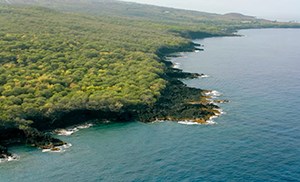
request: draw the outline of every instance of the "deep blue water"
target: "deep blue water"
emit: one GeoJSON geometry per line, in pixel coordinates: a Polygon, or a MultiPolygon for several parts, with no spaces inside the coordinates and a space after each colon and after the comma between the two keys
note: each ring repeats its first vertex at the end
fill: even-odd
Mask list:
{"type": "Polygon", "coordinates": [[[0,164],[0,182],[29,181],[154,181],[300,181],[300,42],[300,30],[286,29],[262,29],[260,30],[244,30],[239,32],[244,37],[228,37],[212,38],[196,41],[205,45],[205,51],[197,53],[184,53],[182,57],[172,59],[186,71],[204,73],[211,77],[184,81],[189,85],[206,89],[213,89],[222,92],[222,98],[228,99],[232,102],[221,106],[227,114],[215,119],[217,125],[184,125],[173,122],[168,122],[147,124],[136,122],[120,124],[105,124],[79,131],[70,137],[60,137],[74,145],[64,153],[44,153],[34,148],[21,146],[10,149],[21,157],[19,161],[0,164]]]}

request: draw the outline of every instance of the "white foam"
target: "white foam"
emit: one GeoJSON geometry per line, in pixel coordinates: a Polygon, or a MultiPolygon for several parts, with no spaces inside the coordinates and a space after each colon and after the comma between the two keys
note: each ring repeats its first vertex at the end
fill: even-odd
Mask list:
{"type": "Polygon", "coordinates": [[[211,93],[212,95],[217,97],[222,95],[221,94],[221,93],[215,90],[214,89],[211,93]]]}
{"type": "Polygon", "coordinates": [[[208,78],[209,76],[210,75],[206,75],[204,74],[199,77],[201,78],[208,78]]]}
{"type": "Polygon", "coordinates": [[[91,127],[94,125],[91,123],[84,123],[86,124],[79,125],[65,129],[57,129],[52,132],[60,136],[69,136],[77,132],[81,129],[86,129],[91,127]]]}
{"type": "Polygon", "coordinates": [[[79,129],[85,129],[89,128],[93,126],[93,124],[89,123],[85,123],[87,124],[79,125],[76,127],[79,129]]]}
{"type": "Polygon", "coordinates": [[[54,133],[58,134],[56,135],[65,136],[69,136],[78,131],[79,131],[76,127],[75,128],[69,129],[58,129],[54,130],[54,133]]]}
{"type": "Polygon", "coordinates": [[[157,119],[154,121],[150,123],[162,123],[167,121],[165,120],[159,120],[157,119]]]}
{"type": "Polygon", "coordinates": [[[227,113],[225,112],[220,108],[221,109],[215,109],[220,113],[216,113],[217,116],[219,116],[227,113]]]}
{"type": "Polygon", "coordinates": [[[212,98],[216,98],[222,95],[221,94],[221,93],[215,90],[211,90],[213,91],[209,91],[205,92],[206,97],[207,96],[211,96],[212,98]]]}
{"type": "Polygon", "coordinates": [[[201,125],[201,124],[196,122],[190,121],[180,121],[177,123],[185,125],[201,125]]]}
{"type": "Polygon", "coordinates": [[[20,158],[18,155],[14,154],[11,155],[13,156],[7,156],[6,158],[2,158],[0,159],[0,163],[8,162],[15,161],[19,160],[20,158]]]}
{"type": "Polygon", "coordinates": [[[173,68],[179,69],[181,65],[180,63],[173,63],[173,68]]]}
{"type": "Polygon", "coordinates": [[[70,143],[66,143],[68,144],[65,144],[61,146],[57,146],[50,149],[43,149],[42,152],[46,152],[57,153],[65,152],[66,150],[67,149],[71,147],[73,145],[70,143]]]}
{"type": "Polygon", "coordinates": [[[217,123],[211,119],[206,121],[206,125],[215,125],[217,123]]]}
{"type": "Polygon", "coordinates": [[[204,123],[200,123],[192,121],[181,121],[177,122],[180,124],[187,125],[212,125],[216,124],[216,122],[212,120],[215,118],[212,117],[204,123]]]}
{"type": "Polygon", "coordinates": [[[219,117],[221,115],[214,115],[216,116],[211,116],[206,122],[207,125],[213,125],[217,124],[214,120],[214,119],[219,117]]]}
{"type": "Polygon", "coordinates": [[[222,109],[214,109],[218,111],[219,112],[214,114],[216,115],[210,117],[209,120],[206,121],[208,125],[217,124],[214,120],[215,119],[220,117],[221,115],[226,114],[222,109]]]}

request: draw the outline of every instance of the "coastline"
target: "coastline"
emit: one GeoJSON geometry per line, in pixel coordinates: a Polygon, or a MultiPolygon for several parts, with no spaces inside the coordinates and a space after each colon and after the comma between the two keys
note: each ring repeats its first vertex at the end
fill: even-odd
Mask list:
{"type": "MultiPolygon", "coordinates": [[[[165,89],[161,91],[161,95],[153,106],[144,105],[130,106],[119,112],[105,111],[75,111],[68,113],[59,113],[63,115],[58,121],[53,121],[49,118],[35,118],[45,121],[43,125],[33,125],[29,127],[21,129],[10,129],[1,131],[0,140],[0,161],[9,161],[19,159],[13,154],[9,153],[7,146],[10,146],[16,144],[24,144],[39,148],[43,150],[54,150],[62,146],[67,145],[67,143],[56,138],[49,134],[48,131],[78,125],[94,119],[102,121],[123,122],[137,121],[144,122],[152,122],[160,120],[165,120],[177,122],[191,122],[197,124],[212,124],[211,119],[217,117],[221,114],[219,106],[210,101],[210,97],[205,94],[209,91],[198,88],[190,88],[179,79],[194,79],[202,76],[202,74],[184,72],[183,70],[175,68],[172,62],[168,61],[166,58],[175,53],[201,51],[198,44],[193,43],[192,39],[197,39],[222,36],[231,36],[229,34],[219,35],[221,34],[209,34],[201,32],[196,33],[194,31],[193,34],[188,35],[188,40],[191,41],[184,45],[178,45],[178,47],[163,47],[157,50],[158,61],[165,65],[165,73],[161,76],[168,82],[165,89]]],[[[183,36],[182,34],[178,36],[183,36]]]]}
{"type": "MultiPolygon", "coordinates": [[[[8,151],[19,156],[18,160],[0,163],[0,175],[2,180],[9,182],[24,180],[29,182],[41,179],[52,180],[76,180],[96,179],[106,181],[124,179],[131,181],[135,179],[162,181],[169,179],[176,181],[187,180],[192,181],[196,179],[203,180],[221,181],[228,178],[238,181],[242,178],[248,180],[278,179],[287,180],[299,179],[300,164],[294,163],[299,158],[297,138],[300,138],[300,133],[297,129],[300,125],[296,107],[300,100],[300,86],[296,78],[300,74],[297,70],[297,59],[300,55],[297,52],[297,41],[283,42],[287,39],[291,40],[300,38],[300,30],[294,29],[253,29],[238,31],[244,37],[224,37],[208,38],[192,41],[204,45],[205,52],[189,52],[177,53],[178,57],[167,58],[185,72],[207,74],[209,78],[181,79],[187,86],[210,90],[219,92],[220,96],[213,99],[230,99],[229,104],[218,104],[225,113],[218,118],[212,120],[217,123],[205,125],[186,121],[173,122],[169,121],[157,121],[149,123],[138,122],[118,123],[96,123],[92,128],[80,130],[69,136],[52,135],[73,145],[61,151],[50,151],[22,145],[10,146],[8,151]],[[277,87],[276,93],[270,87],[284,84],[284,87],[277,87]],[[288,49],[284,50],[277,46],[278,41],[288,49]],[[246,69],[249,62],[254,66],[246,69]],[[264,55],[270,56],[266,61],[264,55]],[[278,55],[271,51],[277,50],[278,55]],[[265,46],[268,51],[260,47],[265,46]]],[[[73,128],[63,128],[68,130],[73,128]]]]}
{"type": "MultiPolygon", "coordinates": [[[[177,53],[185,52],[189,52],[204,51],[200,50],[202,45],[195,43],[193,43],[190,37],[190,45],[185,45],[187,46],[180,49],[171,49],[167,50],[159,51],[158,55],[161,55],[159,60],[165,64],[166,68],[164,79],[168,81],[168,84],[165,90],[163,90],[160,98],[155,104],[152,108],[142,111],[140,121],[145,122],[152,122],[165,120],[169,121],[180,122],[191,122],[197,124],[213,124],[212,119],[221,115],[221,108],[213,101],[212,96],[208,94],[212,90],[203,90],[200,88],[194,88],[190,87],[183,83],[180,79],[192,79],[199,78],[205,76],[204,74],[185,72],[181,69],[177,68],[171,61],[168,61],[168,58],[176,56],[177,53]]],[[[199,39],[213,37],[226,36],[230,36],[229,34],[223,35],[204,34],[200,31],[199,34],[195,34],[192,36],[188,36],[195,39],[199,39]]],[[[232,34],[233,37],[237,35],[232,34]]]]}

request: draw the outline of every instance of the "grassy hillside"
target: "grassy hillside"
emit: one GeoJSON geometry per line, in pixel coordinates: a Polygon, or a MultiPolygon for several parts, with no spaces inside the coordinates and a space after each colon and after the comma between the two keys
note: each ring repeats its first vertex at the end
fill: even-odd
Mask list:
{"type": "Polygon", "coordinates": [[[124,17],[136,20],[156,22],[162,23],[166,25],[181,26],[175,28],[183,29],[207,31],[211,32],[217,29],[229,32],[237,28],[263,27],[280,26],[300,26],[296,24],[279,23],[256,18],[252,16],[246,16],[236,13],[231,13],[223,15],[194,11],[184,10],[148,5],[112,0],[0,0],[0,3],[5,4],[30,5],[46,7],[66,12],[73,12],[89,14],[91,15],[122,18],[124,17]]]}

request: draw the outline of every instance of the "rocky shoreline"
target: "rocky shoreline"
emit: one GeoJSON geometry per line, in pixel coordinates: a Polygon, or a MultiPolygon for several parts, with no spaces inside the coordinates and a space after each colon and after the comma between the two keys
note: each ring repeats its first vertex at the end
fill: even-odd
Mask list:
{"type": "Polygon", "coordinates": [[[108,120],[118,122],[136,121],[147,122],[151,122],[159,120],[167,120],[179,122],[184,121],[194,122],[200,124],[209,124],[211,118],[221,115],[220,108],[212,102],[210,102],[209,96],[206,95],[207,91],[196,88],[192,88],[185,85],[180,79],[191,79],[200,77],[204,74],[192,73],[188,73],[174,67],[173,63],[166,59],[168,55],[178,52],[189,52],[199,50],[201,45],[190,42],[191,43],[174,48],[162,48],[157,51],[160,61],[165,64],[165,74],[161,76],[169,82],[166,87],[162,92],[156,103],[152,106],[146,105],[131,106],[119,112],[103,111],[76,111],[69,113],[65,113],[57,120],[55,122],[48,118],[35,118],[43,121],[43,125],[37,125],[33,124],[32,126],[20,129],[6,130],[2,130],[0,136],[0,159],[3,161],[8,161],[16,158],[13,154],[9,153],[6,146],[18,143],[25,144],[42,149],[44,151],[59,151],[60,147],[67,146],[67,143],[55,138],[47,132],[47,131],[83,123],[90,120],[99,119],[104,121],[108,120]]]}

